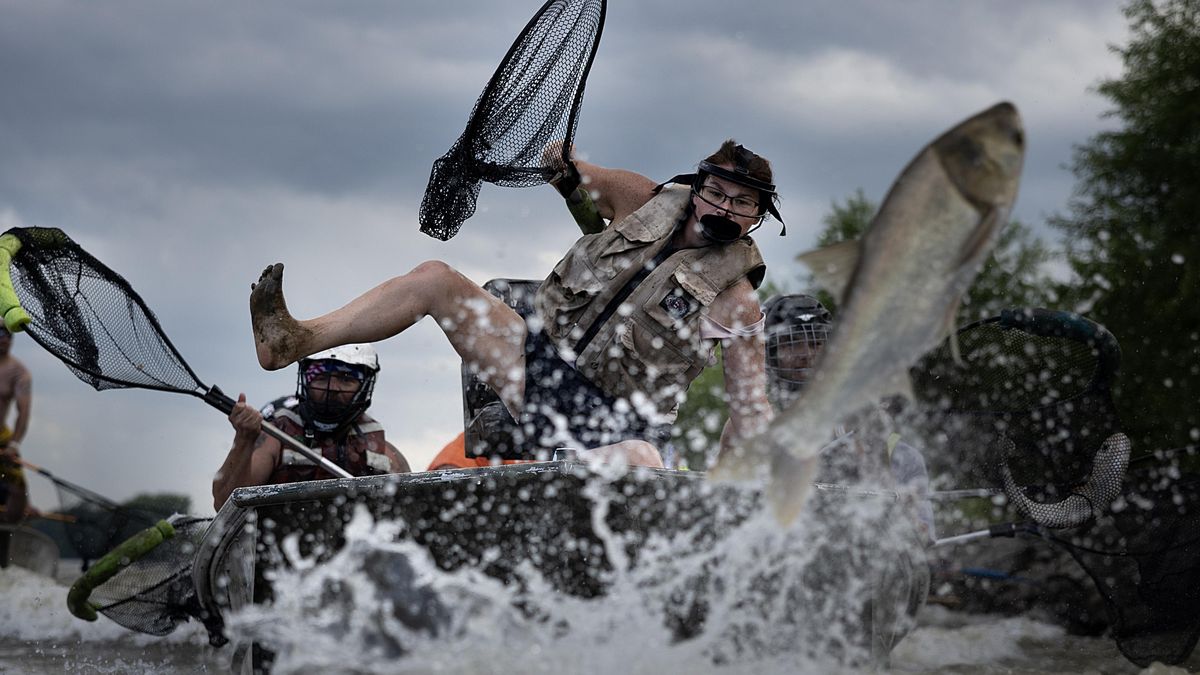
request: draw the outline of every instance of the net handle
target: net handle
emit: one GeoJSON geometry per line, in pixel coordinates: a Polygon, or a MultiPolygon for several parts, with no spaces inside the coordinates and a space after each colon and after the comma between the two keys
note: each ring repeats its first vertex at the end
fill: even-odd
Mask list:
{"type": "MultiPolygon", "coordinates": [[[[261,430],[265,433],[279,441],[286,447],[299,453],[325,470],[338,478],[354,478],[352,474],[327,458],[321,453],[303,444],[265,419],[261,422],[261,430]]],[[[231,413],[236,402],[214,385],[201,397],[204,401],[227,415],[231,413]]]]}
{"type": "MultiPolygon", "coordinates": [[[[13,285],[10,272],[10,266],[12,259],[21,248],[21,240],[10,231],[0,236],[0,312],[3,316],[5,325],[10,332],[16,332],[24,329],[31,321],[29,315],[22,307],[13,285]]],[[[351,474],[264,420],[263,431],[314,462],[335,476],[341,478],[352,478],[351,474]]],[[[231,413],[235,402],[214,385],[203,395],[193,392],[207,403],[227,414],[231,413]]],[[[39,472],[54,480],[49,473],[39,470],[39,472]]],[[[179,357],[180,364],[185,362],[179,357]]]]}
{"type": "Polygon", "coordinates": [[[73,583],[67,595],[67,606],[71,614],[86,621],[93,621],[97,619],[99,606],[89,600],[92,591],[113,577],[134,562],[143,557],[166,540],[175,536],[175,528],[166,520],[162,520],[123,542],[101,558],[73,583]]]}
{"type": "Polygon", "coordinates": [[[11,333],[21,332],[31,322],[31,318],[21,306],[13,285],[10,272],[10,263],[22,245],[20,239],[12,233],[6,233],[0,237],[0,315],[3,319],[6,329],[11,333]]]}

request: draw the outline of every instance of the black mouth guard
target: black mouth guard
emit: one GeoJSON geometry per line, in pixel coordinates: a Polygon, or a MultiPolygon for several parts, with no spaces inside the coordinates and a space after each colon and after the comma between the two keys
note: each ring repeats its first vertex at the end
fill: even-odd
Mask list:
{"type": "Polygon", "coordinates": [[[700,218],[701,233],[704,238],[714,243],[728,244],[736,241],[742,237],[741,227],[729,218],[715,214],[706,214],[700,218]]]}

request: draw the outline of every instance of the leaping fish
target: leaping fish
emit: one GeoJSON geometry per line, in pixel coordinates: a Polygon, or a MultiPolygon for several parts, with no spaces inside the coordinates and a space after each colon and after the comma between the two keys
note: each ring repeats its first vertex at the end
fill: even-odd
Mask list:
{"type": "Polygon", "coordinates": [[[912,395],[907,370],[917,359],[952,333],[959,303],[994,245],[1016,197],[1024,153],[1024,133],[1016,107],[1005,101],[965,120],[924,147],[897,178],[861,240],[842,243],[799,256],[825,288],[841,292],[841,309],[836,326],[815,367],[814,375],[797,401],[775,419],[766,431],[723,457],[709,474],[719,480],[745,480],[756,478],[769,468],[767,500],[780,523],[787,526],[799,515],[814,478],[818,454],[839,419],[892,393],[912,395]]]}

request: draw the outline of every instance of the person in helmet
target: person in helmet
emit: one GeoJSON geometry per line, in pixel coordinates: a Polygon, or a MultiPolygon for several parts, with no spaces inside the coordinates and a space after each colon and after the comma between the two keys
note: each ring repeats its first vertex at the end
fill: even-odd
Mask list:
{"type": "Polygon", "coordinates": [[[409,472],[408,462],[386,438],[382,426],[367,414],[379,367],[378,355],[369,344],[349,344],[315,354],[300,360],[297,375],[297,387],[294,395],[280,398],[264,407],[261,412],[248,405],[242,393],[228,418],[235,431],[232,447],[213,481],[214,506],[218,511],[236,487],[323,479],[333,477],[303,455],[283,447],[280,441],[260,431],[264,417],[285,432],[313,448],[355,476],[409,472]]]}
{"type": "Polygon", "coordinates": [[[398,334],[425,316],[433,316],[459,355],[496,391],[510,416],[521,423],[523,445],[544,450],[564,446],[591,449],[626,443],[623,455],[631,462],[661,466],[656,430],[667,428],[689,385],[712,360],[716,343],[721,342],[730,419],[722,436],[723,452],[763,430],[772,416],[766,397],[762,336],[763,316],[755,294],[766,268],[751,235],[769,214],[779,220],[769,161],[729,139],[691,173],[677,176],[662,185],[633,172],[576,161],[572,164],[593,196],[598,215],[610,222],[603,230],[580,238],[540,285],[534,303],[536,311],[528,323],[508,306],[446,264],[432,260],[373,289],[343,307],[319,318],[298,321],[288,312],[282,291],[282,264],[267,268],[252,291],[250,304],[258,358],[263,368],[278,369],[314,351],[349,342],[376,341],[398,334]]]}
{"type": "Polygon", "coordinates": [[[781,411],[793,403],[810,377],[817,358],[827,341],[833,316],[815,297],[801,294],[774,295],[764,306],[766,346],[767,391],[769,399],[776,410],[781,411]]]}
{"type": "MultiPolygon", "coordinates": [[[[893,646],[913,628],[915,615],[927,597],[930,575],[923,551],[934,539],[934,521],[927,468],[921,452],[896,433],[891,414],[899,410],[895,401],[888,401],[852,419],[856,429],[838,425],[831,430],[832,441],[822,450],[818,481],[825,483],[848,483],[875,477],[898,493],[901,517],[893,520],[906,539],[908,545],[898,545],[885,560],[852,563],[849,573],[861,576],[870,611],[865,611],[862,638],[879,664],[884,664],[893,646]]],[[[772,297],[764,304],[768,393],[772,406],[781,411],[796,403],[813,374],[833,327],[833,315],[812,295],[785,294],[772,297]]],[[[833,573],[827,569],[818,574],[833,573]]]]}
{"type": "MultiPolygon", "coordinates": [[[[766,363],[769,397],[772,405],[780,412],[796,402],[809,379],[833,327],[832,314],[813,296],[801,294],[785,294],[772,297],[764,306],[766,341],[766,363]]],[[[886,468],[890,482],[912,494],[911,502],[914,519],[928,541],[933,541],[934,525],[928,473],[922,452],[893,432],[886,433],[881,457],[864,457],[868,451],[856,438],[857,430],[838,425],[832,430],[834,439],[821,453],[826,459],[822,467],[823,481],[840,482],[869,471],[866,467],[878,464],[886,468]],[[854,452],[834,452],[835,447],[854,446],[854,452]]],[[[897,400],[887,400],[863,420],[878,426],[893,428],[890,417],[902,407],[897,400]]]]}

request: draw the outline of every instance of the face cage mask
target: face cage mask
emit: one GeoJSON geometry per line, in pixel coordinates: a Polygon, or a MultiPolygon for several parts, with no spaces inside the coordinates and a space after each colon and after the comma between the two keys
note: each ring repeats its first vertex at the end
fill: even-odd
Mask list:
{"type": "Polygon", "coordinates": [[[818,355],[828,339],[830,324],[813,322],[785,325],[768,330],[766,367],[768,378],[768,391],[773,404],[782,409],[796,398],[810,377],[818,355]],[[802,366],[795,365],[802,360],[806,363],[802,366]]]}
{"type": "Polygon", "coordinates": [[[313,382],[321,373],[315,374],[310,378],[305,375],[306,368],[303,364],[298,372],[297,389],[297,396],[300,400],[304,419],[319,431],[327,433],[336,432],[346,427],[370,406],[372,393],[377,373],[357,366],[348,366],[338,363],[336,370],[324,372],[354,372],[362,377],[359,388],[349,400],[343,400],[341,392],[328,385],[324,387],[315,386],[313,382]]]}

